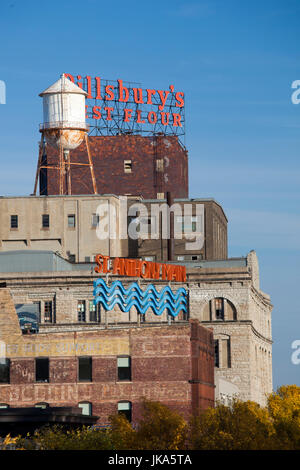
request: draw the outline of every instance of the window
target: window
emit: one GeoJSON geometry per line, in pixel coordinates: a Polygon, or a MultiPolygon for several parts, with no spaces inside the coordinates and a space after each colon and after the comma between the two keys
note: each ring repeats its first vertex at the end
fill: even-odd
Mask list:
{"type": "Polygon", "coordinates": [[[179,231],[180,229],[180,223],[181,225],[181,231],[184,233],[192,232],[196,232],[197,226],[197,216],[177,216],[176,219],[176,223],[179,231]]]}
{"type": "Polygon", "coordinates": [[[41,323],[41,302],[39,301],[34,301],[33,304],[36,305],[38,313],[38,323],[41,323]]]}
{"type": "Polygon", "coordinates": [[[72,215],[68,215],[68,227],[71,228],[75,228],[75,214],[70,214],[72,215]]]}
{"type": "Polygon", "coordinates": [[[214,341],[215,351],[215,367],[219,368],[219,341],[217,340],[214,341]]]}
{"type": "Polygon", "coordinates": [[[50,226],[49,221],[50,223],[49,219],[49,215],[47,214],[43,214],[42,217],[42,227],[45,228],[49,228],[49,224],[50,226]]]}
{"type": "Polygon", "coordinates": [[[132,407],[131,402],[119,402],[118,405],[118,414],[124,414],[130,423],[132,419],[132,407]]]}
{"type": "Polygon", "coordinates": [[[81,381],[92,381],[92,358],[90,357],[79,357],[78,360],[78,380],[81,381]]]}
{"type": "Polygon", "coordinates": [[[221,337],[220,338],[215,340],[215,367],[222,368],[231,368],[231,352],[230,337],[225,337],[228,335],[221,335],[221,337]]]}
{"type": "Polygon", "coordinates": [[[99,220],[100,218],[98,214],[92,214],[92,227],[97,227],[98,223],[99,225],[99,220]]]}
{"type": "Polygon", "coordinates": [[[162,159],[157,159],[156,162],[156,171],[159,172],[163,172],[164,170],[164,160],[162,159]]]}
{"type": "Polygon", "coordinates": [[[45,409],[50,406],[49,405],[48,403],[40,402],[42,403],[38,403],[34,405],[36,409],[37,408],[45,409]]]}
{"type": "Polygon", "coordinates": [[[0,383],[9,383],[10,381],[10,359],[6,358],[4,358],[0,360],[0,383]]]}
{"type": "Polygon", "coordinates": [[[49,358],[37,358],[35,359],[36,373],[36,382],[49,382],[49,358]]]}
{"type": "Polygon", "coordinates": [[[82,409],[82,415],[92,416],[92,404],[88,402],[82,402],[78,404],[78,407],[82,409]]]}
{"type": "Polygon", "coordinates": [[[144,260],[147,261],[153,262],[155,258],[154,256],[146,256],[145,255],[144,260]]]}
{"type": "Polygon", "coordinates": [[[164,193],[157,193],[157,199],[164,199],[164,193]]]}
{"type": "Polygon", "coordinates": [[[178,257],[177,255],[177,260],[180,261],[184,261],[185,258],[184,255],[179,255],[178,257]]]}
{"type": "Polygon", "coordinates": [[[47,323],[52,323],[53,319],[53,305],[52,301],[45,301],[44,306],[44,322],[47,323]]]}
{"type": "Polygon", "coordinates": [[[85,262],[90,262],[90,257],[88,256],[85,257],[85,262]]]}
{"type": "Polygon", "coordinates": [[[122,380],[131,381],[131,364],[130,357],[118,357],[117,361],[118,369],[118,380],[122,380]]]}
{"type": "Polygon", "coordinates": [[[132,171],[132,160],[124,160],[124,172],[127,173],[131,173],[132,171]]]}
{"type": "Polygon", "coordinates": [[[89,301],[89,321],[92,322],[100,322],[101,308],[101,306],[99,302],[95,305],[93,301],[89,301]]]}
{"type": "Polygon", "coordinates": [[[18,228],[18,215],[11,215],[10,227],[13,228],[18,228]]]}
{"type": "Polygon", "coordinates": [[[78,314],[78,322],[85,322],[86,320],[86,304],[85,300],[78,300],[77,310],[78,314]]]}
{"type": "Polygon", "coordinates": [[[68,258],[71,263],[75,263],[76,259],[76,258],[75,254],[70,254],[69,253],[68,258]]]}
{"type": "Polygon", "coordinates": [[[224,320],[224,299],[222,298],[217,298],[213,300],[215,301],[215,306],[216,318],[218,320],[224,320]]]}

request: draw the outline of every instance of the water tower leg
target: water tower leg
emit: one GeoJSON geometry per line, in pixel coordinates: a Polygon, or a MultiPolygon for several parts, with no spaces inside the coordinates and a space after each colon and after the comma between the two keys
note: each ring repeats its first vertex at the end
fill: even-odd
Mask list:
{"type": "Polygon", "coordinates": [[[41,139],[39,147],[39,154],[37,168],[35,180],[34,190],[33,194],[36,195],[38,180],[39,180],[40,168],[42,159],[43,151],[43,134],[41,134],[41,139]]]}
{"type": "Polygon", "coordinates": [[[98,194],[97,189],[96,181],[94,171],[93,163],[91,157],[89,145],[88,138],[87,134],[85,134],[85,139],[87,150],[89,162],[90,169],[91,173],[92,181],[93,186],[94,194],[98,194]]]}
{"type": "Polygon", "coordinates": [[[60,135],[59,142],[60,140],[59,151],[59,194],[62,195],[64,194],[64,180],[63,182],[64,176],[64,162],[63,147],[61,144],[61,129],[60,131],[60,135]]]}
{"type": "Polygon", "coordinates": [[[67,163],[66,167],[67,177],[67,194],[70,195],[72,194],[71,185],[71,181],[70,158],[70,151],[68,151],[67,156],[67,163]]]}

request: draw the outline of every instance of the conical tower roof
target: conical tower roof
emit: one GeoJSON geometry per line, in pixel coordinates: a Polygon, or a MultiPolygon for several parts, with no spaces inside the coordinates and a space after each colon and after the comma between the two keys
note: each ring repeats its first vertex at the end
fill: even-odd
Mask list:
{"type": "Polygon", "coordinates": [[[62,74],[61,78],[55,82],[55,83],[38,95],[42,97],[46,94],[71,93],[82,94],[87,95],[87,93],[82,89],[80,87],[76,85],[63,74],[62,74]]]}

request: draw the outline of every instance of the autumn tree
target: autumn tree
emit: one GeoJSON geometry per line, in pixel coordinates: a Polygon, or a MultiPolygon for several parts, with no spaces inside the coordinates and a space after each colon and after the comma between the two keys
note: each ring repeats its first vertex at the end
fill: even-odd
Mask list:
{"type": "Polygon", "coordinates": [[[273,421],[276,434],[276,447],[279,449],[293,450],[300,449],[300,387],[293,385],[289,385],[287,386],[282,386],[275,392],[270,395],[268,399],[268,407],[269,413],[273,421]]]}
{"type": "Polygon", "coordinates": [[[273,449],[273,440],[274,430],[272,421],[267,410],[262,408],[256,403],[251,401],[243,402],[235,399],[231,407],[226,406],[222,404],[217,404],[215,408],[209,408],[198,416],[192,418],[190,425],[190,432],[189,436],[190,448],[197,450],[242,450],[273,449]]]}
{"type": "Polygon", "coordinates": [[[184,449],[187,435],[187,423],[180,414],[159,402],[144,400],[141,406],[141,419],[139,420],[135,429],[133,429],[129,422],[123,416],[111,417],[111,439],[118,450],[130,449],[141,450],[175,450],[184,449]]]}

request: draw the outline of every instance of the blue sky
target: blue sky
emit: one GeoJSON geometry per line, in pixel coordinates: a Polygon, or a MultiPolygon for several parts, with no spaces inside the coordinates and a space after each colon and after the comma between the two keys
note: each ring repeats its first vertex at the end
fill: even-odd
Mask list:
{"type": "Polygon", "coordinates": [[[27,195],[33,190],[39,136],[38,125],[42,119],[42,104],[38,94],[56,80],[62,72],[78,73],[107,78],[141,82],[144,88],[167,89],[171,83],[186,93],[186,140],[190,161],[190,197],[213,197],[222,204],[229,220],[229,256],[245,255],[254,248],[259,256],[262,289],[271,295],[273,306],[273,368],[274,386],[289,383],[300,385],[300,367],[291,363],[291,342],[300,338],[300,305],[298,301],[300,248],[299,186],[300,174],[300,106],[291,103],[291,83],[300,78],[300,0],[230,0],[190,1],[168,0],[103,2],[99,0],[42,2],[31,0],[2,0],[0,4],[0,79],[5,81],[7,88],[7,104],[0,106],[0,195],[27,195]]]}

